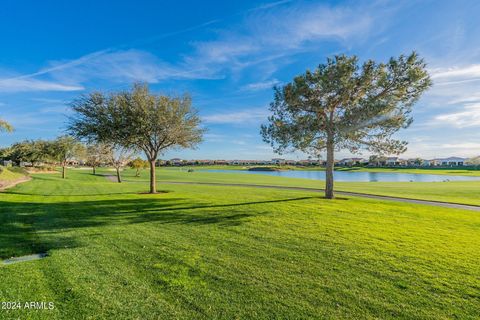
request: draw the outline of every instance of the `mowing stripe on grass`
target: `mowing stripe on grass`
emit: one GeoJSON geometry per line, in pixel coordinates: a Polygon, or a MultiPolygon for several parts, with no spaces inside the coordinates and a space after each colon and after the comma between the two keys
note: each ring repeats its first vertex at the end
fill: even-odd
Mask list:
{"type": "MultiPolygon", "coordinates": [[[[434,206],[457,209],[461,209],[475,211],[480,211],[480,206],[438,201],[430,200],[424,200],[390,196],[386,196],[362,193],[342,191],[335,191],[336,194],[342,195],[359,197],[382,200],[393,201],[434,206]]],[[[246,184],[224,183],[196,182],[186,182],[164,181],[161,184],[181,184],[200,185],[223,186],[243,187],[262,188],[270,188],[291,190],[295,190],[315,192],[324,192],[324,189],[307,188],[301,187],[282,186],[266,185],[246,184]]]]}

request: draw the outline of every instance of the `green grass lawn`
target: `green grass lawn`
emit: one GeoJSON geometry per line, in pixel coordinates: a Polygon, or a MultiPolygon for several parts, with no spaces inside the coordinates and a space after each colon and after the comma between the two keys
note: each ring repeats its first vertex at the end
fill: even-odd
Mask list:
{"type": "MultiPolygon", "coordinates": [[[[451,181],[447,182],[336,182],[334,187],[338,190],[391,196],[404,197],[426,200],[430,200],[451,202],[475,205],[480,205],[480,181],[451,181]]],[[[163,181],[180,181],[203,182],[226,183],[240,183],[266,185],[293,186],[312,188],[324,188],[324,181],[314,180],[294,178],[287,178],[256,174],[236,173],[221,173],[203,172],[199,171],[189,172],[185,169],[175,168],[168,169],[162,168],[157,171],[157,179],[160,186],[163,181]]],[[[132,171],[127,170],[125,176],[127,180],[147,183],[148,179],[148,170],[141,172],[141,176],[138,178],[133,177],[132,171]]]]}
{"type": "MultiPolygon", "coordinates": [[[[205,186],[159,185],[166,193],[154,195],[139,194],[149,188],[140,178],[138,183],[113,183],[100,176],[92,176],[89,171],[70,170],[66,181],[54,174],[33,175],[35,179],[0,194],[0,254],[2,258],[46,251],[50,255],[45,259],[0,267],[0,301],[54,301],[54,311],[0,311],[0,318],[59,319],[150,319],[193,318],[197,319],[294,318],[330,318],[477,319],[480,305],[480,215],[475,212],[348,197],[328,201],[316,193],[284,190],[205,186]]],[[[168,174],[179,174],[161,171],[160,178],[166,179],[168,174]]],[[[133,180],[132,171],[127,171],[127,180],[133,180]]]]}

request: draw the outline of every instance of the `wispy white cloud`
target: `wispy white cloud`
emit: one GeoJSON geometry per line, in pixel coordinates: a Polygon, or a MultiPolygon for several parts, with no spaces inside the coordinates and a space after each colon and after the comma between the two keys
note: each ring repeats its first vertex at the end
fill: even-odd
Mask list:
{"type": "Polygon", "coordinates": [[[463,110],[456,112],[441,114],[434,117],[434,123],[452,126],[459,128],[464,128],[473,127],[477,126],[480,127],[480,103],[474,103],[472,104],[467,104],[463,110]]]}
{"type": "Polygon", "coordinates": [[[88,59],[81,58],[77,59],[80,63],[59,61],[51,62],[51,67],[47,69],[52,77],[61,81],[73,81],[77,83],[85,82],[92,79],[99,80],[106,80],[117,83],[122,82],[145,81],[143,82],[155,83],[163,79],[188,77],[187,74],[164,62],[154,55],[146,51],[130,49],[132,50],[112,51],[103,51],[96,54],[91,54],[88,59]]]}
{"type": "MultiPolygon", "coordinates": [[[[268,73],[272,74],[276,67],[274,61],[296,53],[321,40],[330,39],[341,41],[353,41],[369,32],[373,24],[374,18],[369,10],[363,6],[329,6],[317,3],[298,3],[291,1],[278,1],[254,8],[244,13],[244,17],[240,24],[216,32],[211,40],[192,42],[192,51],[181,54],[178,61],[168,63],[150,52],[132,49],[106,49],[91,53],[73,60],[50,61],[44,68],[32,73],[14,77],[0,79],[0,91],[69,91],[82,90],[91,82],[130,83],[136,81],[155,83],[168,79],[219,79],[225,77],[227,72],[236,72],[248,67],[257,65],[261,67],[268,64],[268,73]]],[[[259,90],[267,86],[271,86],[273,82],[264,81],[245,87],[249,90],[259,90]]],[[[210,23],[201,26],[207,27],[210,23]]]]}
{"type": "Polygon", "coordinates": [[[420,142],[411,142],[406,153],[401,156],[406,158],[411,157],[422,157],[426,159],[431,158],[440,158],[452,156],[469,157],[473,157],[480,154],[480,143],[467,141],[464,139],[458,137],[454,138],[450,138],[448,142],[441,142],[433,136],[428,141],[420,142]]]}
{"type": "Polygon", "coordinates": [[[203,137],[204,138],[206,142],[224,142],[226,138],[226,136],[225,135],[209,133],[205,133],[203,137]]]}
{"type": "Polygon", "coordinates": [[[478,127],[480,127],[480,94],[478,90],[478,81],[480,81],[480,64],[470,64],[468,65],[451,67],[447,68],[435,68],[430,70],[431,76],[434,81],[434,85],[427,98],[428,105],[435,107],[438,110],[431,120],[425,123],[426,126],[435,127],[452,127],[460,129],[478,127]]]}
{"type": "Polygon", "coordinates": [[[0,92],[16,92],[39,91],[73,91],[84,90],[83,86],[79,85],[73,85],[63,84],[58,82],[41,80],[29,78],[5,78],[0,80],[0,92]]]}
{"type": "Polygon", "coordinates": [[[36,102],[44,104],[64,104],[66,101],[60,99],[44,98],[30,98],[30,100],[36,102]]]}
{"type": "Polygon", "coordinates": [[[184,65],[202,66],[205,74],[217,74],[223,71],[237,71],[260,62],[278,59],[303,51],[319,41],[329,39],[343,42],[347,41],[351,42],[363,38],[371,30],[375,18],[365,6],[340,6],[332,7],[317,3],[303,4],[296,4],[276,7],[269,10],[263,10],[247,16],[241,25],[227,30],[221,30],[215,39],[209,41],[193,42],[194,52],[185,58],[184,65]]]}
{"type": "Polygon", "coordinates": [[[280,81],[276,79],[271,79],[273,80],[270,80],[259,82],[252,83],[242,86],[241,90],[248,91],[258,91],[268,89],[270,89],[276,85],[280,83],[280,81]]]}
{"type": "Polygon", "coordinates": [[[267,118],[268,114],[267,110],[263,109],[251,109],[238,112],[224,113],[215,114],[203,116],[202,118],[206,123],[215,124],[237,124],[257,122],[265,120],[267,118]]]}
{"type": "Polygon", "coordinates": [[[104,81],[108,83],[130,83],[138,81],[152,83],[157,83],[162,80],[169,79],[189,79],[199,77],[200,69],[189,68],[171,65],[161,60],[156,56],[146,51],[132,49],[119,51],[101,51],[87,55],[71,61],[49,61],[49,66],[33,73],[9,78],[0,78],[0,92],[50,91],[74,91],[83,90],[86,83],[104,81]]]}
{"type": "Polygon", "coordinates": [[[480,80],[480,64],[471,64],[464,66],[460,67],[440,68],[431,70],[431,77],[436,83],[440,85],[444,84],[461,83],[480,80]]]}

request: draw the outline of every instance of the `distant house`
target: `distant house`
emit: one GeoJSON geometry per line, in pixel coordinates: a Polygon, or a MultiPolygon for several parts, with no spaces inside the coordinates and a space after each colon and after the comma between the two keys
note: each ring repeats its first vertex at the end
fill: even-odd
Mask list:
{"type": "Polygon", "coordinates": [[[456,157],[450,157],[448,158],[440,159],[441,161],[441,165],[444,166],[463,166],[466,160],[467,160],[466,158],[456,157]]]}
{"type": "Polygon", "coordinates": [[[8,167],[12,167],[13,165],[13,161],[9,160],[3,160],[3,166],[8,167]]]}
{"type": "Polygon", "coordinates": [[[410,166],[419,166],[423,165],[423,164],[425,160],[424,160],[420,158],[412,158],[407,160],[407,165],[410,166]]]}
{"type": "Polygon", "coordinates": [[[215,164],[215,161],[211,160],[193,160],[194,164],[199,165],[211,165],[215,164]]]}
{"type": "Polygon", "coordinates": [[[172,158],[174,159],[170,159],[169,162],[170,165],[179,166],[183,164],[183,160],[179,158],[172,158]]]}
{"type": "Polygon", "coordinates": [[[368,161],[362,158],[344,158],[344,159],[339,160],[337,164],[341,166],[351,166],[364,164],[368,161]]]}
{"type": "Polygon", "coordinates": [[[429,160],[424,160],[423,165],[426,166],[440,166],[441,164],[441,159],[431,159],[429,160]]]}
{"type": "Polygon", "coordinates": [[[399,158],[400,157],[387,157],[385,161],[385,164],[388,166],[403,166],[407,165],[407,160],[399,158]]]}
{"type": "Polygon", "coordinates": [[[274,158],[271,160],[272,164],[279,165],[284,165],[286,162],[286,160],[282,158],[274,158]]]}
{"type": "Polygon", "coordinates": [[[313,159],[303,159],[305,160],[300,160],[296,161],[296,165],[304,166],[317,165],[323,165],[325,164],[325,160],[313,159]]]}
{"type": "Polygon", "coordinates": [[[427,166],[451,166],[449,167],[456,166],[464,166],[467,160],[466,158],[456,157],[450,157],[446,158],[437,158],[429,160],[424,160],[423,166],[427,166]]]}
{"type": "Polygon", "coordinates": [[[232,160],[227,164],[232,165],[249,165],[250,163],[250,161],[248,160],[232,160]]]}

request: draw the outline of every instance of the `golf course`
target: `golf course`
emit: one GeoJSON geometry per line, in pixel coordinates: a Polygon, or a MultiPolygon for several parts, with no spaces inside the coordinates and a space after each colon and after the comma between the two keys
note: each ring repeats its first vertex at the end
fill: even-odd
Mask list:
{"type": "MultiPolygon", "coordinates": [[[[477,319],[480,306],[480,212],[340,195],[330,201],[314,190],[324,187],[322,182],[304,179],[282,178],[258,175],[189,172],[179,169],[157,169],[157,194],[148,194],[148,170],[142,171],[138,178],[130,168],[122,172],[123,183],[113,182],[111,169],[101,168],[95,176],[87,169],[69,169],[66,180],[59,173],[31,174],[31,180],[4,190],[0,195],[0,259],[46,253],[43,259],[0,265],[0,301],[44,301],[56,304],[52,310],[2,310],[1,319],[155,319],[162,318],[233,319],[251,318],[400,319],[477,319]],[[310,187],[313,191],[233,186],[222,186],[221,183],[310,187]],[[171,182],[220,183],[215,185],[175,184],[171,182]]],[[[426,183],[336,183],[338,190],[480,205],[480,181],[426,183]]]]}

